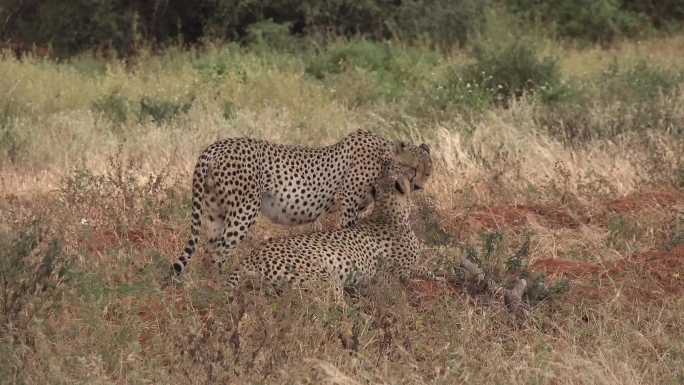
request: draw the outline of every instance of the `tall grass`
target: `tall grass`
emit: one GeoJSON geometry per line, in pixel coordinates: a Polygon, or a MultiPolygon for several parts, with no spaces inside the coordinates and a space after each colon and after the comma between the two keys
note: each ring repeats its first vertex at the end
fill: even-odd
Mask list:
{"type": "MultiPolygon", "coordinates": [[[[466,49],[445,53],[421,46],[340,40],[299,55],[290,51],[211,44],[201,49],[146,52],[124,61],[87,55],[59,63],[29,56],[20,61],[7,53],[0,60],[0,299],[3,312],[0,328],[0,383],[412,383],[611,384],[678,383],[684,378],[682,313],[682,218],[684,90],[681,65],[670,52],[681,46],[682,37],[623,44],[610,51],[557,46],[481,42],[487,54],[477,55],[466,49]],[[197,261],[180,287],[167,284],[168,267],[188,235],[190,176],[199,151],[217,138],[242,135],[305,145],[330,144],[359,127],[391,138],[430,143],[436,170],[424,192],[415,195],[414,227],[426,244],[424,266],[452,272],[464,254],[477,257],[508,286],[509,275],[527,277],[539,289],[528,317],[520,320],[507,312],[500,297],[484,295],[465,285],[441,282],[378,282],[346,309],[336,308],[326,296],[289,291],[279,296],[249,291],[228,300],[218,274],[197,261]],[[564,91],[550,96],[541,85],[564,91]]],[[[261,220],[238,251],[238,257],[268,237],[308,231],[313,227],[285,228],[261,220]]]]}

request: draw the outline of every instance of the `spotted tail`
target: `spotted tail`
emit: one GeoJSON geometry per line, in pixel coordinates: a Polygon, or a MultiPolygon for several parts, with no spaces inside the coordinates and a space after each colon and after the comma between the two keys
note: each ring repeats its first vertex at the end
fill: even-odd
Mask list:
{"type": "Polygon", "coordinates": [[[177,275],[182,274],[187,268],[193,255],[196,251],[199,239],[200,232],[202,224],[202,215],[203,197],[205,185],[204,176],[202,169],[207,167],[203,163],[202,159],[200,159],[193,174],[192,191],[192,208],[191,231],[191,236],[186,245],[181,255],[173,265],[173,269],[177,275]]]}

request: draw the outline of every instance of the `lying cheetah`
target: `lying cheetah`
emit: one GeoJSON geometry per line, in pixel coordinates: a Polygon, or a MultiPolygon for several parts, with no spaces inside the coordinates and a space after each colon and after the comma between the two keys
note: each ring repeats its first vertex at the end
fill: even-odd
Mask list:
{"type": "Polygon", "coordinates": [[[196,250],[202,226],[215,262],[220,268],[229,254],[245,236],[249,228],[255,223],[257,214],[261,212],[275,223],[289,225],[307,223],[316,220],[321,214],[330,210],[338,198],[341,208],[340,227],[345,227],[355,222],[359,213],[372,202],[372,186],[380,174],[383,161],[391,159],[414,170],[411,181],[415,189],[422,189],[433,170],[429,147],[425,144],[418,146],[408,145],[402,142],[390,142],[362,129],[349,135],[336,144],[320,148],[275,144],[265,141],[246,138],[235,138],[218,141],[211,145],[200,155],[193,175],[191,236],[181,256],[172,266],[176,274],[182,274],[196,250]]]}
{"type": "Polygon", "coordinates": [[[405,172],[406,168],[386,165],[384,174],[377,183],[375,188],[376,200],[373,210],[369,216],[348,227],[334,231],[322,231],[269,241],[251,253],[228,277],[228,288],[234,288],[240,285],[241,279],[252,278],[274,284],[289,283],[302,285],[317,281],[330,283],[334,286],[336,301],[341,301],[343,297],[343,288],[367,281],[374,276],[380,264],[389,268],[387,272],[396,273],[405,278],[411,275],[432,276],[427,271],[415,266],[420,244],[409,223],[411,183],[405,172]]]}

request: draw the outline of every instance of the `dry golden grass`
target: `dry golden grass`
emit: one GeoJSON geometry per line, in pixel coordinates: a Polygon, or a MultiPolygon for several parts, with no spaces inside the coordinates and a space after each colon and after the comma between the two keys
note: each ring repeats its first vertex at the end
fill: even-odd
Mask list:
{"type": "Polygon", "coordinates": [[[604,70],[607,66],[616,61],[624,63],[646,60],[653,64],[666,68],[681,68],[681,61],[679,53],[684,49],[684,38],[680,35],[663,37],[641,40],[625,40],[607,49],[598,47],[586,49],[580,49],[569,47],[557,48],[559,53],[562,49],[563,55],[559,55],[562,69],[566,73],[583,76],[597,73],[604,70]]]}
{"type": "MultiPolygon", "coordinates": [[[[458,112],[431,117],[410,115],[410,98],[356,103],[355,98],[373,93],[374,80],[368,73],[349,71],[323,83],[307,76],[299,59],[246,53],[238,59],[222,58],[240,69],[209,82],[184,53],[170,52],[163,56],[145,55],[130,63],[107,62],[105,74],[89,76],[67,65],[4,58],[0,63],[0,92],[11,107],[17,156],[0,160],[0,237],[2,276],[0,282],[0,383],[176,384],[180,383],[437,384],[678,384],[684,381],[684,193],[682,189],[684,110],[676,108],[669,117],[681,130],[646,129],[573,145],[565,144],[543,127],[539,103],[526,99],[475,117],[458,112]],[[415,229],[427,244],[424,264],[442,271],[453,269],[465,254],[477,254],[486,270],[505,285],[520,274],[547,274],[547,286],[566,279],[569,287],[532,304],[529,315],[520,319],[507,311],[500,294],[489,294],[462,282],[377,282],[345,309],[337,308],[325,294],[243,292],[230,300],[200,252],[182,285],[170,285],[165,275],[188,235],[190,174],[199,150],[219,137],[249,135],[283,143],[328,144],[361,126],[392,137],[430,143],[437,166],[427,190],[415,196],[415,229]],[[93,109],[94,101],[113,93],[127,98],[133,109],[143,96],[176,102],[195,97],[188,111],[160,124],[131,112],[118,126],[93,109]],[[517,253],[524,266],[520,271],[504,269],[517,253]],[[226,118],[225,100],[235,105],[226,118]]],[[[650,55],[665,63],[674,62],[669,48],[681,45],[681,36],[661,41],[627,43],[616,50],[618,57],[650,55]]],[[[566,50],[562,67],[578,74],[603,68],[602,50],[566,50]]],[[[315,225],[287,229],[260,219],[237,255],[245,252],[267,237],[310,231],[315,225]]],[[[585,112],[587,125],[598,126],[623,121],[622,110],[598,103],[585,112]]],[[[448,57],[435,64],[435,72],[461,58],[448,57]]],[[[682,88],[670,97],[672,104],[684,105],[682,88]]]]}

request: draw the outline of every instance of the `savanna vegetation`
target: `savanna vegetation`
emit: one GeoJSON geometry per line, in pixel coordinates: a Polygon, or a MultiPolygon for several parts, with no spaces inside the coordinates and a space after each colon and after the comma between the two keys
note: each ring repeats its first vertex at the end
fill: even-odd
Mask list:
{"type": "MultiPolygon", "coordinates": [[[[5,43],[0,59],[0,384],[50,383],[411,384],[681,384],[684,380],[684,102],[684,34],[680,31],[684,8],[680,1],[370,1],[203,1],[192,7],[177,1],[0,1],[0,37],[5,43]],[[341,309],[324,293],[243,291],[230,298],[201,252],[180,284],[167,276],[189,233],[191,170],[201,149],[220,137],[247,136],[307,145],[326,145],[361,127],[391,138],[430,143],[436,169],[425,191],[414,194],[414,229],[425,244],[423,264],[446,278],[433,281],[378,280],[341,309]],[[503,294],[523,277],[527,282],[521,311],[510,311],[503,294]],[[465,269],[463,260],[478,265],[484,277],[465,269]]],[[[266,239],[328,227],[335,214],[319,223],[286,229],[261,218],[238,252],[238,257],[266,239]]]]}

